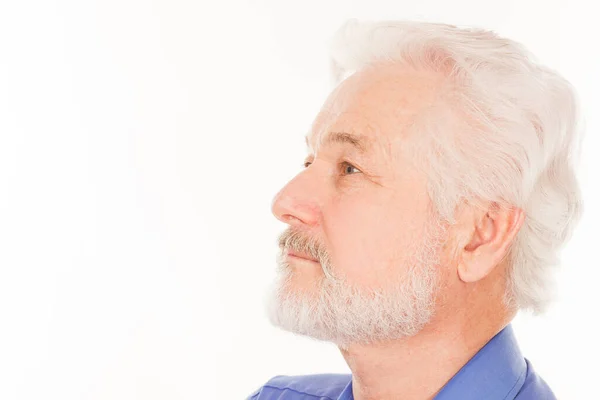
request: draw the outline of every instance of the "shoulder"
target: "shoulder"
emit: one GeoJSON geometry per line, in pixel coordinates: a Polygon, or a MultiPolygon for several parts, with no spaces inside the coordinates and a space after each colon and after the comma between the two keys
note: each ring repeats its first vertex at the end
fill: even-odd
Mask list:
{"type": "Polygon", "coordinates": [[[522,386],[515,398],[517,400],[556,400],[556,397],[546,382],[535,371],[530,361],[525,358],[527,367],[526,372],[526,376],[522,386]]]}
{"type": "Polygon", "coordinates": [[[314,374],[312,375],[279,375],[274,377],[269,380],[247,398],[247,400],[292,399],[296,399],[309,400],[313,399],[334,400],[340,395],[346,386],[351,380],[351,374],[314,374]]]}

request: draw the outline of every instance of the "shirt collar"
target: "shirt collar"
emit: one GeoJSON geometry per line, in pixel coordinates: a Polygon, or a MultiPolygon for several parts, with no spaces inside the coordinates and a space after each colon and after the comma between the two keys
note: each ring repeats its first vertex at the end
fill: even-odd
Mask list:
{"type": "MultiPolygon", "coordinates": [[[[502,400],[506,398],[512,398],[521,388],[525,379],[526,371],[526,363],[519,348],[511,323],[491,339],[453,376],[434,398],[436,400],[502,400]]],[[[353,400],[352,391],[352,379],[336,400],[353,400]]]]}

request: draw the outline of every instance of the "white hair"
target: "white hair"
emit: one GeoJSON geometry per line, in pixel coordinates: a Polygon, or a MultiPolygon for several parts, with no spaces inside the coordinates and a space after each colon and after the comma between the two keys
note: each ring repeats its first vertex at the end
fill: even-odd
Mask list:
{"type": "Polygon", "coordinates": [[[524,210],[526,218],[507,254],[509,269],[504,300],[505,305],[539,314],[545,311],[555,295],[554,269],[559,263],[560,250],[569,239],[582,214],[582,198],[574,170],[580,153],[579,100],[571,84],[554,71],[540,64],[524,46],[490,31],[438,23],[406,21],[362,21],[350,19],[333,36],[330,47],[332,80],[335,86],[352,73],[378,61],[388,61],[416,71],[430,71],[446,77],[444,86],[433,104],[417,116],[409,128],[415,161],[429,172],[428,193],[440,217],[453,224],[455,207],[463,200],[478,206],[491,202],[518,207],[524,210]],[[454,134],[447,131],[450,125],[454,134]]]}

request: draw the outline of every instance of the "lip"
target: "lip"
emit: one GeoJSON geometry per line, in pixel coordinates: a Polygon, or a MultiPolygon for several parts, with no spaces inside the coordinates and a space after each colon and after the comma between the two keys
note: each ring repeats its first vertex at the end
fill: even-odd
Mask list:
{"type": "Polygon", "coordinates": [[[291,257],[299,258],[305,260],[315,262],[317,262],[317,260],[309,257],[306,255],[292,251],[293,250],[286,250],[286,256],[291,257]]]}

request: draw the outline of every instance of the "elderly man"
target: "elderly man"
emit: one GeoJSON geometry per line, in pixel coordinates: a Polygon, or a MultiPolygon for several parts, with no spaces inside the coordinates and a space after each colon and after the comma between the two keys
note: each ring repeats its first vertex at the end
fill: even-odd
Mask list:
{"type": "Polygon", "coordinates": [[[353,374],[320,374],[301,376],[275,376],[250,395],[249,399],[461,400],[554,399],[552,391],[520,351],[510,323],[520,309],[542,313],[552,299],[552,273],[560,251],[580,217],[582,206],[573,161],[578,149],[578,110],[576,94],[569,83],[551,70],[536,63],[523,46],[488,31],[431,23],[395,21],[361,23],[351,19],[337,32],[332,43],[332,68],[335,86],[316,118],[307,137],[308,153],[303,170],[276,195],[271,206],[275,216],[290,227],[279,237],[278,274],[267,305],[270,322],[286,330],[336,344],[353,374]]]}

